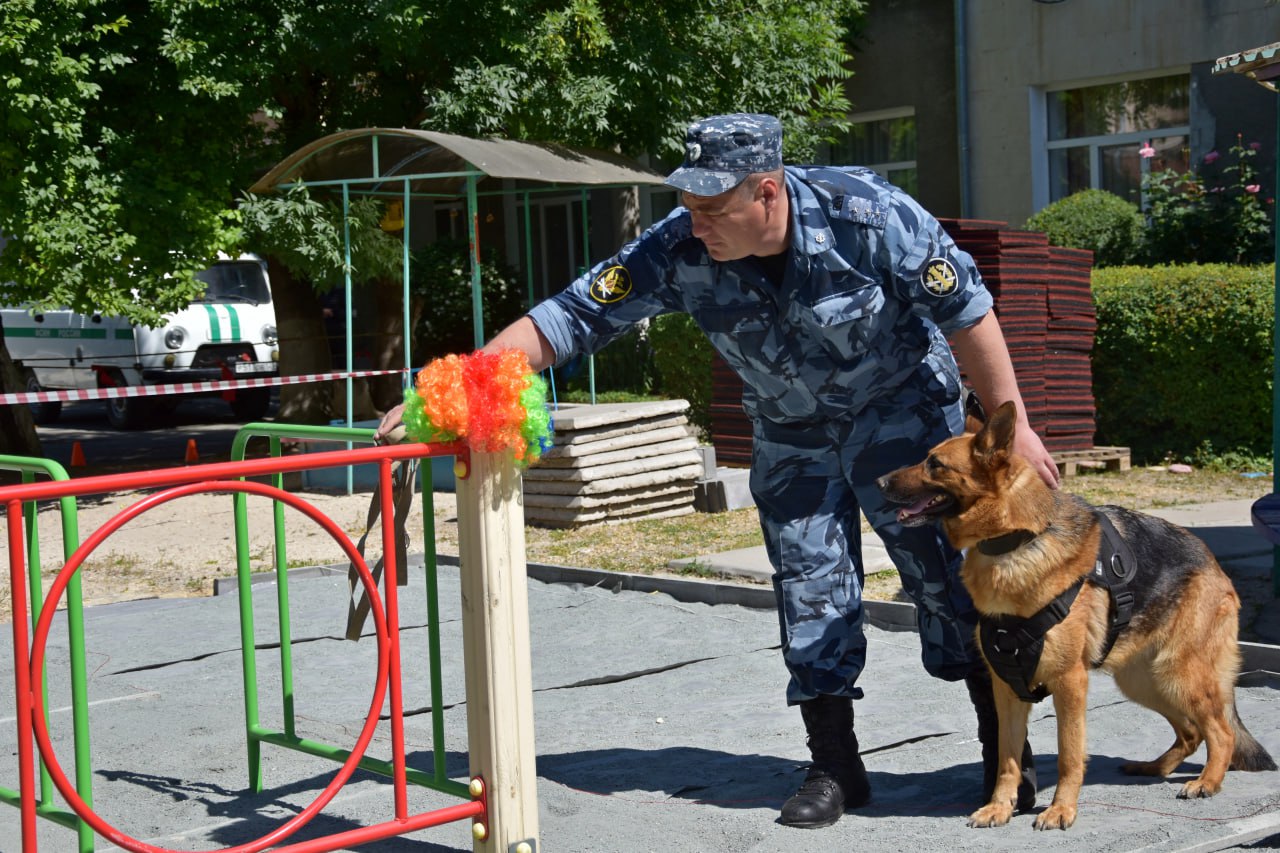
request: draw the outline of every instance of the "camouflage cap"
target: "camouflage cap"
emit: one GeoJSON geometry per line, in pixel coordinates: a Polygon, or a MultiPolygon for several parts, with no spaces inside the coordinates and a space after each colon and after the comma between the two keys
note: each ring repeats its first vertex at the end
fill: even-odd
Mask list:
{"type": "Polygon", "coordinates": [[[729,191],[742,182],[749,174],[782,168],[781,150],[782,128],[779,119],[770,115],[739,113],[705,118],[690,125],[686,133],[684,164],[667,177],[665,184],[694,195],[713,196],[729,191]]]}

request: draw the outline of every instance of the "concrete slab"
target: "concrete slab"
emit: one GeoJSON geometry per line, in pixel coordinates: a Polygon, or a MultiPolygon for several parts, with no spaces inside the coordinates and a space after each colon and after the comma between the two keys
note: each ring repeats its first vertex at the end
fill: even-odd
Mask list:
{"type": "Polygon", "coordinates": [[[653,401],[605,404],[562,404],[553,411],[556,432],[587,434],[591,430],[679,414],[689,409],[688,400],[662,400],[653,401]]]}
{"type": "Polygon", "coordinates": [[[550,451],[539,460],[537,468],[530,469],[581,467],[602,465],[636,458],[697,449],[697,440],[688,434],[683,427],[667,429],[635,434],[619,439],[596,442],[565,449],[578,449],[591,446],[591,452],[585,453],[549,455],[550,451]],[[668,439],[667,434],[675,434],[668,439]]]}
{"type": "Polygon", "coordinates": [[[593,457],[583,457],[575,467],[530,467],[523,476],[526,491],[537,491],[546,482],[594,483],[657,471],[680,469],[695,466],[701,472],[701,458],[696,449],[696,440],[690,439],[682,446],[673,451],[662,449],[653,454],[632,453],[627,459],[606,464],[593,464],[593,457]]]}

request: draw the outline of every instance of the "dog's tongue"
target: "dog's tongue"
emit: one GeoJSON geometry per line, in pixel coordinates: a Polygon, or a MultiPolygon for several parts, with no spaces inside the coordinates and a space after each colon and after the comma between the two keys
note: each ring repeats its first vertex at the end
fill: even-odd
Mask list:
{"type": "Polygon", "coordinates": [[[897,515],[899,522],[920,514],[928,507],[932,500],[932,496],[921,500],[910,506],[899,509],[897,515]]]}

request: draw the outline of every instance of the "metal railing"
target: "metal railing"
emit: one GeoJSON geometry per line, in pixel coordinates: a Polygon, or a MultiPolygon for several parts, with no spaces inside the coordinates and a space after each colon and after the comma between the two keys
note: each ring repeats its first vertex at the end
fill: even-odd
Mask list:
{"type": "MultiPolygon", "coordinates": [[[[254,743],[268,742],[341,761],[337,774],[311,805],[258,840],[229,849],[233,853],[255,853],[270,847],[291,853],[321,853],[470,817],[478,849],[536,849],[536,795],[533,791],[531,686],[529,681],[527,601],[524,595],[523,532],[519,519],[519,478],[507,461],[469,452],[464,446],[407,444],[228,462],[144,472],[30,482],[0,488],[0,503],[6,508],[12,593],[20,807],[23,853],[36,853],[36,816],[54,816],[43,806],[50,782],[74,810],[72,818],[127,851],[161,851],[118,830],[93,811],[86,785],[83,794],[69,782],[52,749],[43,689],[46,646],[55,609],[65,592],[72,624],[80,622],[78,571],[86,559],[126,522],[166,502],[199,493],[228,493],[236,502],[237,574],[242,606],[241,641],[246,650],[254,647],[252,616],[244,617],[244,603],[252,594],[243,499],[251,493],[276,501],[277,522],[284,505],[297,510],[332,536],[356,570],[370,604],[378,650],[376,681],[368,715],[352,750],[343,750],[298,737],[291,724],[282,731],[267,731],[256,722],[256,667],[244,671],[252,778],[255,772],[254,743]],[[449,454],[459,459],[459,543],[463,566],[463,645],[468,697],[468,721],[471,782],[464,786],[443,777],[443,750],[436,749],[435,774],[410,771],[405,762],[392,472],[394,462],[449,454]],[[312,505],[283,489],[283,475],[309,469],[376,463],[381,495],[384,576],[381,596],[365,559],[341,528],[312,505]],[[43,599],[39,593],[39,559],[33,565],[30,639],[27,633],[25,518],[35,501],[57,499],[74,515],[74,496],[160,488],[117,514],[73,549],[43,599]],[[276,847],[324,809],[358,767],[390,775],[394,789],[394,816],[387,821],[282,847],[276,847]],[[410,781],[469,798],[467,802],[419,814],[408,814],[406,786],[410,781]],[[375,763],[364,756],[389,697],[392,761],[375,763]],[[33,741],[43,765],[40,796],[36,792],[33,741]],[[502,597],[479,594],[486,589],[502,589],[502,597]],[[272,477],[271,485],[246,478],[272,477]],[[494,635],[507,638],[504,643],[489,643],[494,635]],[[504,749],[494,748],[497,737],[504,739],[504,749]]],[[[67,634],[83,675],[84,636],[77,624],[67,634]]],[[[91,770],[77,741],[77,775],[88,780],[91,770]]],[[[288,620],[287,590],[278,601],[284,627],[288,620]]],[[[277,578],[288,568],[281,550],[277,555],[277,578]]],[[[441,723],[435,722],[437,746],[443,742],[441,723]]],[[[282,627],[281,648],[289,646],[287,628],[282,627]]],[[[82,676],[78,704],[86,706],[82,676]]],[[[282,691],[288,708],[292,688],[282,691]]],[[[67,543],[76,542],[74,522],[67,543]]]]}
{"type": "MultiPolygon", "coordinates": [[[[70,672],[76,784],[76,789],[86,803],[92,803],[92,773],[90,763],[90,736],[88,724],[87,687],[83,617],[83,600],[80,579],[76,574],[67,589],[67,628],[70,641],[70,672]]],[[[40,765],[40,791],[36,799],[36,814],[77,831],[79,853],[94,853],[93,829],[73,812],[56,806],[53,801],[53,782],[42,759],[40,765]]],[[[36,503],[32,501],[23,505],[26,553],[32,629],[41,615],[42,597],[40,542],[36,503]]],[[[37,475],[43,474],[55,482],[68,480],[69,476],[63,466],[52,460],[5,455],[0,455],[0,469],[21,473],[23,483],[33,483],[37,475]]],[[[64,560],[69,559],[79,545],[77,504],[73,496],[59,498],[59,504],[64,560]]],[[[15,806],[21,804],[21,790],[0,786],[0,801],[15,806]]],[[[11,577],[12,596],[23,595],[23,586],[11,577]]],[[[47,682],[41,678],[42,695],[47,703],[47,682]]],[[[15,667],[19,658],[15,650],[15,667]]]]}
{"type": "MultiPolygon", "coordinates": [[[[260,724],[257,684],[254,623],[250,590],[251,574],[248,538],[247,495],[238,492],[233,497],[245,695],[250,788],[256,792],[262,791],[261,743],[267,743],[341,761],[347,756],[343,750],[297,736],[294,699],[287,546],[283,502],[273,502],[274,545],[281,683],[282,729],[270,729],[260,724]]],[[[430,772],[407,768],[407,778],[413,783],[458,796],[467,796],[467,786],[448,779],[445,771],[443,689],[440,676],[441,668],[433,493],[429,483],[421,488],[429,670],[430,676],[433,766],[430,772]]],[[[243,460],[250,438],[268,437],[270,457],[282,457],[284,439],[318,442],[374,443],[374,429],[263,423],[250,423],[239,430],[232,444],[231,460],[243,460]]],[[[360,764],[361,769],[389,776],[396,771],[389,763],[366,757],[360,764]]],[[[283,474],[272,474],[273,486],[283,490],[283,474]]]]}

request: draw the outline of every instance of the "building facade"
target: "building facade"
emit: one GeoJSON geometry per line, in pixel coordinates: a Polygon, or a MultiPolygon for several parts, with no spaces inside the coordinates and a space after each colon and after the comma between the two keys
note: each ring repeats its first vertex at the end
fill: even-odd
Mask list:
{"type": "Polygon", "coordinates": [[[854,107],[854,133],[826,154],[831,162],[863,162],[908,189],[938,215],[1005,221],[1016,226],[1050,202],[1090,186],[1105,189],[1141,204],[1141,175],[1148,170],[1193,168],[1208,176],[1230,164],[1233,145],[1253,146],[1263,192],[1274,196],[1278,95],[1240,74],[1212,75],[1216,58],[1280,41],[1280,5],[1273,0],[871,0],[847,90],[854,107]]]}

